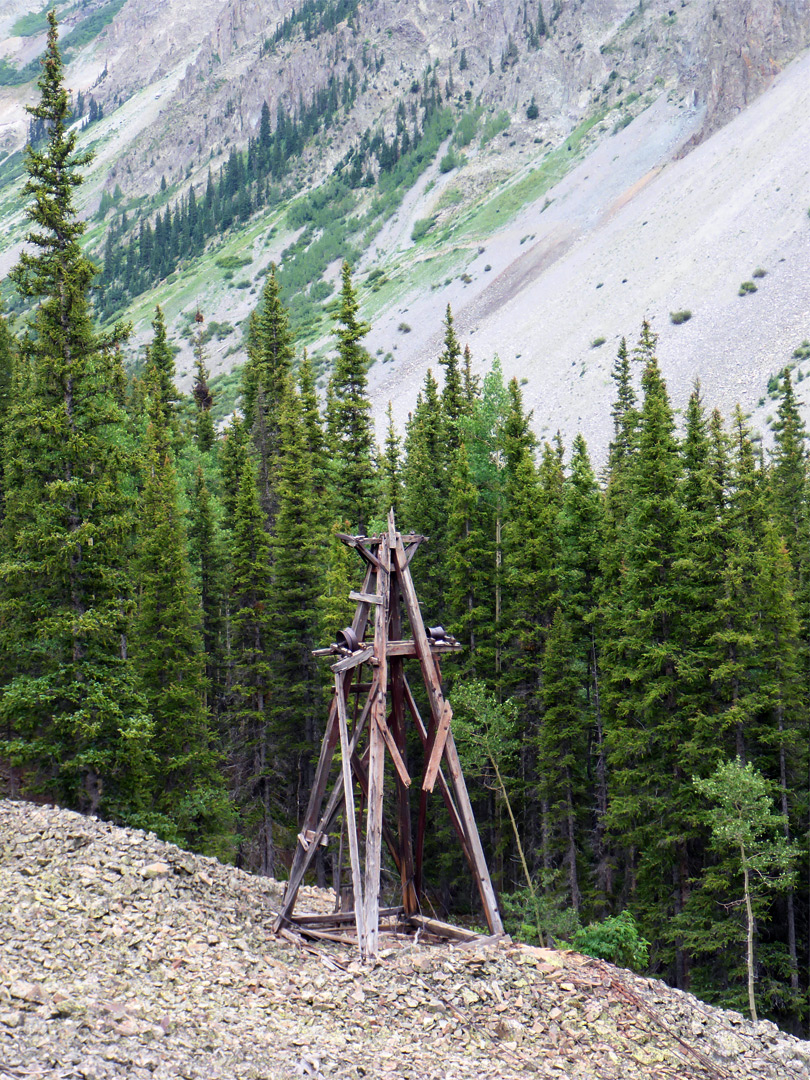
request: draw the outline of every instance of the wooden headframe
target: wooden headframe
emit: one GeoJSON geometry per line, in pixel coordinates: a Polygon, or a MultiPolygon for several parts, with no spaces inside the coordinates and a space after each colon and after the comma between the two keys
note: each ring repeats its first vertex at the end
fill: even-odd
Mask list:
{"type": "Polygon", "coordinates": [[[361,956],[375,956],[378,945],[380,914],[379,902],[382,841],[386,843],[400,876],[404,918],[419,919],[423,882],[423,857],[429,795],[437,783],[476,882],[491,935],[504,931],[451,729],[452,710],[442,691],[439,656],[461,648],[453,639],[426,631],[410,570],[410,562],[424,536],[397,533],[393,511],[388,513],[388,531],[374,537],[340,535],[366,561],[366,571],[362,589],[349,595],[357,603],[347,647],[335,645],[316,654],[341,656],[333,665],[334,692],[309,801],[275,930],[297,923],[293,912],[300,885],[340,809],[344,807],[354,898],[354,919],[361,956]],[[410,716],[424,749],[416,835],[412,831],[406,716],[410,716]],[[429,723],[423,722],[405,673],[405,660],[411,658],[418,660],[430,710],[429,723]],[[397,826],[395,832],[385,819],[383,802],[386,749],[395,769],[397,826]],[[356,786],[366,804],[364,869],[355,806],[356,786]],[[339,745],[341,766],[328,799],[326,795],[333,758],[339,745]],[[401,603],[406,611],[413,638],[402,640],[401,603]],[[353,703],[351,725],[349,714],[350,699],[353,703]]]}

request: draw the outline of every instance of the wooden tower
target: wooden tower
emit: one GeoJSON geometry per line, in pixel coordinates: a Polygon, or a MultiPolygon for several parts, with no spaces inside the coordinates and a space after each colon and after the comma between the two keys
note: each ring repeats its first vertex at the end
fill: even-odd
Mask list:
{"type": "Polygon", "coordinates": [[[451,729],[452,711],[442,692],[439,656],[461,647],[440,628],[425,629],[409,565],[424,536],[397,533],[393,511],[388,516],[388,531],[374,537],[340,535],[342,540],[357,551],[367,565],[362,591],[349,593],[357,605],[352,625],[339,634],[337,644],[316,653],[341,657],[333,664],[334,691],[317,769],[276,928],[297,925],[293,911],[301,883],[340,809],[344,806],[353,888],[353,915],[361,956],[374,956],[378,948],[381,851],[384,840],[401,877],[402,917],[419,919],[422,890],[423,854],[429,796],[437,783],[477,886],[491,935],[504,932],[451,729]],[[415,837],[412,829],[406,719],[409,715],[424,749],[415,837]],[[423,722],[406,676],[405,662],[417,660],[430,706],[429,723],[423,722]],[[395,769],[396,827],[390,824],[383,807],[385,750],[395,769]],[[361,866],[361,846],[355,806],[356,787],[365,803],[365,867],[361,866]],[[341,767],[327,800],[326,796],[331,767],[339,745],[341,767]],[[402,603],[407,614],[413,638],[402,640],[402,603]]]}

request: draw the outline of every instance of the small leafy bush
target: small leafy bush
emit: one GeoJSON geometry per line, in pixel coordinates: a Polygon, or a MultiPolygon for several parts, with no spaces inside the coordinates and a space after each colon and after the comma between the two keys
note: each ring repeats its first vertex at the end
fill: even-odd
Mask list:
{"type": "Polygon", "coordinates": [[[629,911],[623,911],[619,915],[607,918],[602,923],[593,923],[576,931],[571,938],[572,947],[582,953],[637,971],[643,971],[648,964],[650,943],[640,936],[634,917],[629,911]]]}
{"type": "Polygon", "coordinates": [[[464,158],[456,153],[451,147],[445,155],[441,159],[439,165],[439,169],[442,174],[447,173],[461,166],[464,162],[464,158]]]}
{"type": "Polygon", "coordinates": [[[434,217],[426,217],[428,218],[417,219],[414,224],[411,235],[411,239],[415,242],[417,242],[426,236],[428,232],[432,229],[435,223],[434,217]]]}
{"type": "Polygon", "coordinates": [[[412,329],[410,325],[403,321],[399,324],[397,328],[399,332],[404,333],[410,333],[412,329]]]}
{"type": "Polygon", "coordinates": [[[231,255],[226,255],[215,258],[215,265],[226,270],[234,270],[251,264],[253,259],[249,256],[231,255]]]}
{"type": "Polygon", "coordinates": [[[511,120],[509,113],[505,110],[501,110],[485,122],[481,136],[480,144],[482,148],[494,137],[508,128],[510,124],[511,120]]]}
{"type": "Polygon", "coordinates": [[[310,298],[317,303],[324,300],[334,292],[334,283],[319,280],[311,285],[310,290],[310,298]]]}
{"type": "Polygon", "coordinates": [[[692,316],[692,312],[687,309],[671,312],[670,313],[670,321],[675,325],[679,325],[688,321],[692,316]]]}
{"type": "Polygon", "coordinates": [[[753,281],[749,280],[741,283],[738,292],[738,296],[743,296],[757,292],[757,287],[753,281]]]}
{"type": "Polygon", "coordinates": [[[752,277],[755,278],[760,279],[765,277],[768,271],[761,267],[757,267],[752,273],[752,277]]]}
{"type": "Polygon", "coordinates": [[[605,344],[606,340],[605,336],[597,336],[591,343],[591,348],[598,348],[605,344]]]}

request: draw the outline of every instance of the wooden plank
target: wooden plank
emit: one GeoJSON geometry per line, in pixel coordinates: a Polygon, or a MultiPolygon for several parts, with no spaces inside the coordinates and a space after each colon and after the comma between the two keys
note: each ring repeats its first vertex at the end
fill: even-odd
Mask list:
{"type": "Polygon", "coordinates": [[[336,685],[335,701],[337,702],[338,722],[340,734],[344,800],[346,820],[355,903],[355,921],[361,956],[365,958],[367,947],[367,937],[362,898],[362,882],[355,812],[353,782],[351,772],[351,756],[349,744],[348,729],[341,677],[338,673],[335,677],[336,685]]]}
{"type": "Polygon", "coordinates": [[[464,829],[469,841],[475,877],[488,925],[491,934],[503,934],[504,930],[494,889],[492,885],[480,838],[475,821],[471,803],[459,760],[452,733],[449,731],[445,745],[444,754],[453,785],[459,814],[464,824],[464,829]]]}
{"type": "MultiPolygon", "coordinates": [[[[411,915],[419,912],[419,895],[415,879],[414,854],[409,790],[398,778],[397,783],[397,825],[400,860],[401,896],[404,908],[411,915]]],[[[407,736],[405,710],[404,672],[403,659],[392,658],[390,664],[391,715],[390,724],[393,736],[407,769],[407,736]]],[[[390,582],[390,636],[399,639],[402,631],[400,596],[398,576],[394,572],[390,582]]],[[[389,551],[393,552],[396,548],[396,527],[393,510],[388,514],[388,529],[389,551]]]]}
{"type": "Polygon", "coordinates": [[[379,571],[380,563],[378,557],[371,552],[363,541],[358,540],[354,546],[360,555],[366,560],[369,565],[378,569],[379,571]]]}
{"type": "Polygon", "coordinates": [[[387,537],[383,537],[378,549],[376,593],[380,600],[374,611],[374,650],[378,687],[372,705],[369,733],[368,798],[364,895],[368,956],[376,955],[379,931],[379,903],[383,812],[385,745],[383,730],[386,726],[387,676],[387,662],[386,653],[389,611],[389,576],[390,558],[387,537]]]}
{"type": "MultiPolygon", "coordinates": [[[[415,641],[407,640],[392,640],[387,644],[387,657],[415,657],[419,656],[415,641]]],[[[443,642],[439,643],[433,643],[428,638],[428,647],[430,652],[434,654],[453,653],[461,651],[463,647],[460,643],[443,642]]]]}
{"type": "Polygon", "coordinates": [[[438,936],[460,941],[469,942],[487,940],[485,936],[471,930],[417,914],[409,917],[408,922],[415,926],[438,936]]]}
{"type": "MultiPolygon", "coordinates": [[[[474,870],[472,859],[463,823],[459,815],[449,786],[442,770],[440,768],[438,775],[440,790],[446,804],[451,821],[472,869],[474,870]]],[[[428,738],[428,733],[420,714],[406,677],[404,679],[405,699],[417,727],[423,746],[427,746],[428,738]]]]}
{"type": "Polygon", "coordinates": [[[444,699],[430,649],[415,589],[401,539],[398,535],[395,554],[398,581],[405,602],[424,681],[427,691],[434,722],[439,725],[444,704],[444,699]]]}
{"type": "Polygon", "coordinates": [[[296,923],[296,927],[300,934],[314,940],[320,940],[352,946],[359,945],[359,940],[348,935],[320,930],[305,926],[300,925],[296,923]]]}
{"type": "Polygon", "coordinates": [[[381,727],[381,733],[392,758],[400,781],[406,788],[410,787],[411,779],[404,761],[390,729],[384,718],[381,722],[379,714],[375,717],[375,723],[381,727]]]}
{"type": "Polygon", "coordinates": [[[375,594],[369,593],[359,592],[352,590],[349,594],[349,599],[362,603],[369,604],[378,604],[382,602],[380,597],[375,594]]]}
{"type": "Polygon", "coordinates": [[[427,792],[432,792],[434,787],[439,768],[442,758],[446,741],[449,734],[452,717],[452,711],[449,701],[445,700],[441,718],[436,727],[423,779],[422,788],[427,792]]]}
{"type": "Polygon", "coordinates": [[[368,661],[374,654],[374,649],[370,647],[366,647],[355,652],[336,663],[331,666],[331,670],[336,673],[342,673],[353,669],[368,661]]]}
{"type": "MultiPolygon", "coordinates": [[[[294,918],[293,923],[298,926],[336,926],[355,922],[354,912],[333,912],[331,913],[297,913],[294,918]]],[[[381,908],[379,912],[380,917],[396,917],[404,913],[404,908],[399,906],[381,908]]]]}
{"type": "MultiPolygon", "coordinates": [[[[336,703],[332,700],[319,758],[304,820],[302,831],[311,830],[317,823],[321,810],[334,754],[339,738],[336,703]]],[[[296,847],[287,884],[285,888],[284,899],[274,928],[277,932],[293,909],[301,883],[317,847],[313,849],[311,855],[299,843],[296,847]]]]}

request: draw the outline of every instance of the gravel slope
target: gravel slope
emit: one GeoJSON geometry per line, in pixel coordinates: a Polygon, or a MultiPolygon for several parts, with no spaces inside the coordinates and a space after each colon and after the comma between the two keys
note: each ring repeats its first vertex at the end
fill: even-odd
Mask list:
{"type": "Polygon", "coordinates": [[[677,407],[683,405],[696,377],[702,380],[707,402],[729,415],[738,401],[760,427],[773,405],[757,406],[770,376],[790,360],[794,348],[810,335],[810,171],[805,150],[810,140],[810,53],[806,52],[784,70],[755,102],[699,147],[679,159],[678,151],[700,126],[702,113],[665,95],[623,131],[603,142],[549,196],[553,204],[543,213],[544,198],[493,237],[470,271],[474,284],[414,298],[407,305],[415,332],[399,342],[400,366],[371,371],[376,411],[381,417],[390,398],[402,423],[414,405],[417,389],[441,349],[439,327],[447,301],[452,304],[458,327],[481,363],[499,354],[506,375],[528,378],[524,393],[539,432],[549,435],[560,428],[568,442],[581,429],[600,460],[610,436],[611,367],[621,335],[633,343],[645,316],[660,336],[658,355],[677,407]],[[759,266],[768,271],[755,294],[740,298],[738,288],[759,266]],[[669,322],[669,312],[690,309],[694,318],[678,327],[669,322]],[[519,242],[528,233],[536,234],[530,245],[519,242]],[[607,338],[600,348],[590,347],[597,337],[607,338]]]}
{"type": "MultiPolygon", "coordinates": [[[[118,828],[68,811],[0,800],[0,1079],[217,1078],[386,1077],[432,1080],[539,1077],[596,1080],[781,1080],[810,1077],[810,1045],[785,1035],[769,1023],[749,1024],[738,1014],[712,1009],[686,994],[583,956],[501,943],[459,947],[417,944],[410,938],[388,936],[377,964],[362,966],[350,950],[305,948],[271,936],[272,908],[279,902],[282,886],[164,844],[147,834],[118,828]]],[[[321,911],[332,902],[329,894],[305,888],[298,906],[321,911]]]]}

